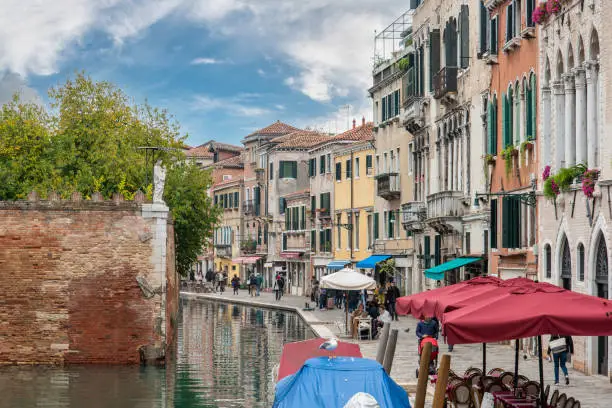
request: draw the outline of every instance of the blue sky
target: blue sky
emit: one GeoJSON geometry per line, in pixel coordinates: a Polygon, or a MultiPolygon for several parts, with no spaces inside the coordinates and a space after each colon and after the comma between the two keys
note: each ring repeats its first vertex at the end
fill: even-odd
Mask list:
{"type": "Polygon", "coordinates": [[[62,82],[76,71],[84,70],[96,79],[114,81],[138,102],[147,99],[152,105],[167,108],[179,121],[189,136],[188,143],[195,146],[211,138],[236,144],[247,134],[278,119],[302,127],[308,126],[332,132],[345,130],[347,123],[346,104],[351,106],[349,118],[372,117],[367,88],[371,82],[370,75],[374,30],[383,28],[406,10],[406,2],[391,0],[311,0],[307,2],[272,0],[57,0],[46,5],[36,0],[4,0],[0,6],[0,70],[3,76],[0,86],[0,101],[5,101],[14,90],[21,89],[25,96],[45,98],[48,87],[62,82]]]}

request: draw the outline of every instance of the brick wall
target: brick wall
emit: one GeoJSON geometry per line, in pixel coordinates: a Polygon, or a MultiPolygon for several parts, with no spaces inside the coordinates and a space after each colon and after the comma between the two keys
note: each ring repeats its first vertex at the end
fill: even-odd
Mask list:
{"type": "Polygon", "coordinates": [[[163,239],[166,277],[154,272],[154,264],[158,263],[155,246],[160,244],[157,232],[159,219],[142,217],[142,204],[117,201],[96,202],[75,200],[67,202],[60,201],[0,203],[0,310],[0,363],[95,363],[126,364],[139,363],[139,348],[144,345],[160,351],[159,355],[164,356],[166,331],[173,340],[174,328],[161,328],[163,322],[170,326],[178,306],[177,281],[174,266],[174,247],[172,225],[168,226],[170,240],[163,239]],[[168,290],[165,309],[160,293],[165,286],[168,290]],[[152,291],[142,290],[136,277],[141,278],[141,284],[152,291]],[[160,283],[166,278],[166,285],[160,283]]]}

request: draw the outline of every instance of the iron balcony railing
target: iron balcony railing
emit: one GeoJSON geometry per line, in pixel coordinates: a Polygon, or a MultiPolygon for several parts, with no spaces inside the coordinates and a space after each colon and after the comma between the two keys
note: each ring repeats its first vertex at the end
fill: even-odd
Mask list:
{"type": "Polygon", "coordinates": [[[457,93],[457,81],[458,67],[443,67],[434,77],[434,96],[437,100],[444,97],[451,93],[457,93]]]}
{"type": "Polygon", "coordinates": [[[400,196],[400,178],[399,174],[394,172],[395,173],[388,173],[380,174],[376,176],[377,184],[377,195],[386,199],[389,200],[397,198],[400,196]]]}

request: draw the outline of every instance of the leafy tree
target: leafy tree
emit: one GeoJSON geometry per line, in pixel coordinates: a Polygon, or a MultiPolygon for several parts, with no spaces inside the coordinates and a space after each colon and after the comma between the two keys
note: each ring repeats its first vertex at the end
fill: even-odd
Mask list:
{"type": "Polygon", "coordinates": [[[196,260],[204,242],[210,236],[218,215],[206,193],[211,184],[210,174],[185,162],[182,148],[185,137],[180,135],[180,126],[167,111],[152,107],[147,103],[137,105],[120,89],[112,83],[94,81],[81,72],[63,85],[49,89],[51,111],[34,104],[23,104],[17,96],[0,110],[0,200],[12,200],[24,198],[33,189],[44,197],[51,188],[65,198],[77,190],[87,198],[97,191],[107,198],[118,192],[130,200],[139,189],[150,194],[152,188],[146,175],[152,173],[152,162],[146,164],[144,152],[138,147],[149,146],[162,147],[155,159],[161,159],[169,169],[165,197],[176,223],[176,250],[179,272],[185,275],[196,260]]]}

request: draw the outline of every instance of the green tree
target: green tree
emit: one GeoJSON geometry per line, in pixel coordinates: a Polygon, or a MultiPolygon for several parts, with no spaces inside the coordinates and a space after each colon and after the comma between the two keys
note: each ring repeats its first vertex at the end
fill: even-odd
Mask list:
{"type": "Polygon", "coordinates": [[[44,197],[51,188],[65,198],[76,191],[88,198],[97,191],[107,198],[118,192],[130,200],[138,190],[150,193],[151,189],[147,176],[152,173],[152,161],[146,164],[144,151],[137,148],[145,146],[161,147],[156,156],[169,168],[165,197],[176,223],[176,250],[179,272],[185,275],[196,260],[204,242],[211,236],[218,214],[206,193],[211,184],[210,174],[186,162],[182,149],[185,136],[181,135],[179,125],[167,111],[155,108],[146,103],[139,105],[132,103],[130,98],[114,84],[105,81],[97,82],[80,72],[63,85],[49,90],[50,112],[38,105],[21,103],[17,97],[2,107],[0,114],[0,200],[22,199],[33,189],[44,197]]]}

